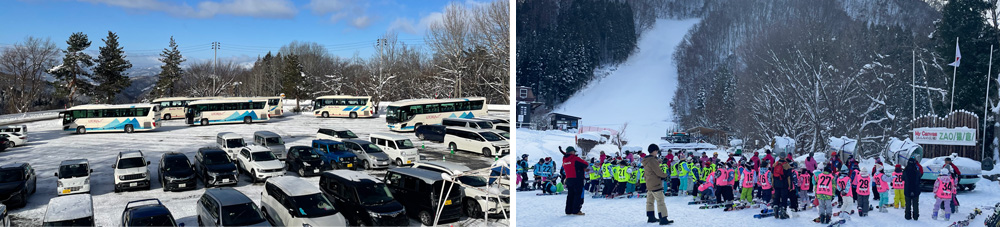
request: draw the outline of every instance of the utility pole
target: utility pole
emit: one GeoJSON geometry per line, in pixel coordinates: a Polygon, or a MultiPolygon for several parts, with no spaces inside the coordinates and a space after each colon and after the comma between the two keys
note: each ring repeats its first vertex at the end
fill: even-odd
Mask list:
{"type": "MultiPolygon", "coordinates": [[[[217,53],[221,46],[219,42],[212,42],[212,49],[214,50],[213,65],[213,73],[212,77],[213,81],[213,90],[218,87],[217,86],[217,80],[216,78],[218,77],[217,70],[217,62],[218,64],[217,57],[217,53]]],[[[218,94],[212,94],[214,95],[212,96],[216,95],[218,94]]]]}
{"type": "MultiPolygon", "coordinates": [[[[378,49],[378,64],[379,72],[378,80],[384,79],[383,72],[384,59],[383,56],[383,50],[387,42],[385,38],[380,38],[376,40],[376,46],[378,49]]],[[[375,89],[373,89],[373,93],[376,98],[379,102],[375,102],[375,110],[378,111],[378,106],[377,104],[381,102],[381,85],[375,89]]],[[[377,83],[382,83],[382,81],[374,81],[377,83]]]]}

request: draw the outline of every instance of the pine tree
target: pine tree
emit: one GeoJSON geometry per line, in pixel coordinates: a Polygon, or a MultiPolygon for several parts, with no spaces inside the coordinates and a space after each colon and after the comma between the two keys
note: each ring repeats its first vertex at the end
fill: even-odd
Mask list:
{"type": "Polygon", "coordinates": [[[156,85],[154,92],[154,97],[161,97],[165,95],[172,97],[174,96],[174,85],[179,80],[180,76],[184,73],[180,66],[181,63],[185,61],[183,58],[173,37],[171,35],[169,47],[164,49],[159,60],[165,64],[161,67],[161,71],[159,75],[159,79],[156,85]]]}
{"type": "Polygon", "coordinates": [[[293,54],[289,54],[284,57],[284,63],[280,73],[282,91],[289,97],[296,99],[296,111],[300,111],[299,101],[303,98],[303,93],[302,84],[304,81],[303,67],[300,63],[297,55],[293,54]]]}
{"type": "MultiPolygon", "coordinates": [[[[962,56],[961,63],[954,76],[956,81],[951,81],[953,75],[945,75],[949,85],[954,84],[954,110],[983,110],[983,97],[986,93],[983,75],[987,74],[991,44],[998,43],[997,30],[987,24],[983,14],[991,7],[986,2],[977,0],[950,0],[942,10],[942,17],[936,28],[935,34],[935,52],[943,58],[940,62],[945,64],[953,62],[955,57],[955,48],[956,38],[958,38],[962,56]]],[[[937,113],[943,115],[951,105],[946,102],[939,106],[937,113]]],[[[946,66],[948,73],[952,73],[951,66],[946,66]]],[[[1000,61],[998,57],[994,55],[994,61],[1000,61]]],[[[994,52],[999,48],[994,45],[994,52]]]]}
{"type": "Polygon", "coordinates": [[[87,49],[91,44],[86,35],[81,32],[77,32],[72,34],[67,41],[68,47],[64,50],[65,56],[61,65],[49,70],[49,73],[54,75],[58,80],[60,93],[65,94],[69,105],[72,106],[75,104],[75,96],[78,94],[87,94],[92,89],[93,85],[86,80],[93,79],[91,74],[86,69],[94,65],[91,57],[82,51],[87,49]]]}
{"type": "Polygon", "coordinates": [[[97,65],[94,70],[94,80],[99,84],[96,88],[96,92],[95,97],[99,102],[110,103],[114,101],[115,96],[125,88],[131,85],[131,81],[126,75],[125,71],[132,67],[130,61],[126,60],[123,49],[118,42],[118,36],[109,30],[107,38],[103,39],[105,46],[100,48],[100,54],[97,60],[97,65]]]}

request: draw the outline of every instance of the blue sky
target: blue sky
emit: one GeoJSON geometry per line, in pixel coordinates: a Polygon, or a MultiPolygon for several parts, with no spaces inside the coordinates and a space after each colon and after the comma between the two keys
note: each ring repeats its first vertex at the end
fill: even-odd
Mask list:
{"type": "MultiPolygon", "coordinates": [[[[130,60],[138,67],[154,64],[162,49],[168,46],[170,35],[176,39],[183,55],[191,62],[212,59],[211,41],[220,41],[219,60],[252,61],[268,51],[277,52],[279,47],[295,40],[313,42],[325,45],[332,55],[351,57],[356,53],[366,58],[372,55],[375,39],[388,31],[397,32],[400,41],[423,48],[425,28],[432,22],[439,21],[444,8],[452,1],[428,0],[411,1],[405,0],[375,0],[371,1],[349,0],[189,0],[178,1],[157,0],[21,0],[17,1],[0,1],[0,14],[4,20],[0,37],[0,47],[20,42],[27,36],[50,38],[61,48],[66,48],[65,40],[74,32],[84,32],[93,43],[87,53],[96,54],[109,30],[116,33],[130,60]]],[[[478,4],[470,0],[465,4],[478,4]]]]}

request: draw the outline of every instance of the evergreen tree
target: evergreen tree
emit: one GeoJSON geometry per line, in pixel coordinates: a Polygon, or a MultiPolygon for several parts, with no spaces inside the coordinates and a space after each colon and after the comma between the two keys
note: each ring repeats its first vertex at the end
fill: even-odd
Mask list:
{"type": "Polygon", "coordinates": [[[174,96],[174,86],[184,72],[179,65],[186,60],[183,58],[173,37],[171,36],[169,44],[169,47],[164,49],[159,60],[165,64],[161,67],[161,71],[159,75],[159,79],[156,85],[154,92],[154,97],[161,97],[165,95],[172,97],[174,96]]]}
{"type": "Polygon", "coordinates": [[[304,81],[303,67],[300,63],[297,55],[293,54],[289,54],[284,57],[284,63],[280,75],[282,92],[286,94],[286,96],[296,99],[296,111],[300,111],[299,101],[303,98],[305,92],[302,88],[302,84],[304,81]]]}
{"type": "Polygon", "coordinates": [[[64,51],[65,55],[62,65],[55,67],[48,72],[52,74],[59,80],[59,92],[66,95],[67,100],[70,106],[75,105],[75,96],[78,94],[86,94],[92,89],[93,85],[89,83],[88,79],[92,79],[91,75],[86,69],[94,65],[91,57],[82,51],[87,49],[91,44],[86,35],[81,32],[77,32],[72,34],[67,42],[68,46],[64,51]]]}
{"type": "Polygon", "coordinates": [[[125,88],[131,85],[131,81],[124,72],[133,66],[125,57],[123,49],[118,42],[118,36],[109,30],[107,38],[103,39],[105,46],[100,48],[100,54],[97,60],[97,65],[94,70],[94,80],[99,84],[96,88],[96,92],[95,97],[98,102],[113,103],[115,96],[125,88]]]}
{"type": "MultiPolygon", "coordinates": [[[[990,45],[1000,41],[996,35],[996,28],[990,27],[983,16],[990,7],[988,3],[980,0],[950,0],[942,10],[942,17],[936,28],[935,35],[935,52],[942,58],[940,62],[945,64],[953,62],[955,57],[955,46],[957,37],[962,55],[961,63],[954,76],[956,80],[951,82],[953,75],[940,75],[948,81],[947,85],[954,83],[954,110],[982,111],[983,107],[983,97],[986,93],[985,88],[985,76],[989,67],[990,45]]],[[[936,105],[938,114],[946,114],[950,107],[948,100],[940,105],[936,105]]],[[[951,66],[946,66],[947,71],[951,71],[951,66]]],[[[994,44],[994,50],[1000,48],[994,44]]]]}

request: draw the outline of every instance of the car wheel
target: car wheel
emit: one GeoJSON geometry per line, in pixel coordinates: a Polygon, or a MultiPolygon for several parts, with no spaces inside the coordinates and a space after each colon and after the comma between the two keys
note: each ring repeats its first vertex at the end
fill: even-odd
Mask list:
{"type": "Polygon", "coordinates": [[[450,151],[457,151],[458,149],[457,150],[457,146],[456,144],[452,142],[453,143],[450,143],[448,147],[449,147],[450,151]]]}
{"type": "Polygon", "coordinates": [[[78,134],[86,134],[86,128],[83,126],[78,126],[76,132],[78,134]]]}
{"type": "Polygon", "coordinates": [[[434,219],[429,212],[425,210],[426,211],[420,211],[418,215],[418,217],[423,225],[430,226],[434,225],[433,224],[434,219]]]}
{"type": "Polygon", "coordinates": [[[27,191],[25,188],[25,191],[21,193],[20,200],[21,200],[19,206],[19,207],[23,207],[26,206],[27,202],[27,191]]]}
{"type": "Polygon", "coordinates": [[[203,126],[207,126],[209,123],[210,122],[206,119],[201,119],[200,125],[203,126]]]}
{"type": "Polygon", "coordinates": [[[467,199],[464,204],[465,208],[466,215],[470,217],[471,218],[479,218],[483,215],[482,210],[480,206],[476,200],[471,199],[467,199]]]}
{"type": "Polygon", "coordinates": [[[483,148],[482,153],[485,157],[489,157],[493,156],[491,154],[491,150],[488,148],[483,148]]]}
{"type": "Polygon", "coordinates": [[[417,137],[421,140],[426,140],[424,134],[418,133],[417,132],[417,137]]]}
{"type": "Polygon", "coordinates": [[[252,119],[249,117],[244,117],[243,122],[246,124],[250,124],[252,123],[252,119]]]}
{"type": "Polygon", "coordinates": [[[972,184],[972,185],[967,186],[967,190],[970,191],[974,190],[976,186],[977,185],[972,184]]]}
{"type": "Polygon", "coordinates": [[[403,164],[402,160],[399,158],[397,158],[396,161],[395,160],[397,166],[402,166],[403,164]]]}
{"type": "Polygon", "coordinates": [[[130,124],[124,127],[124,131],[127,133],[133,133],[134,131],[134,126],[130,124]]]}
{"type": "Polygon", "coordinates": [[[33,180],[32,186],[32,190],[31,194],[35,194],[37,191],[37,178],[33,180]]]}
{"type": "Polygon", "coordinates": [[[121,191],[121,189],[119,187],[115,186],[114,188],[114,192],[116,193],[120,193],[121,191]]]}
{"type": "Polygon", "coordinates": [[[251,184],[252,183],[257,183],[258,181],[257,177],[256,179],[256,174],[255,170],[251,170],[250,173],[251,184]]]}
{"type": "Polygon", "coordinates": [[[362,166],[363,168],[367,170],[367,169],[371,169],[370,165],[369,167],[369,162],[366,160],[364,160],[362,166]]]}
{"type": "Polygon", "coordinates": [[[349,114],[349,117],[353,119],[357,118],[357,113],[355,112],[353,112],[349,114]]]}
{"type": "Polygon", "coordinates": [[[299,176],[301,177],[305,177],[305,172],[303,168],[299,167],[297,173],[298,171],[299,176]]]}
{"type": "Polygon", "coordinates": [[[204,226],[204,225],[201,219],[199,218],[201,217],[197,217],[197,220],[198,226],[204,226]]]}

